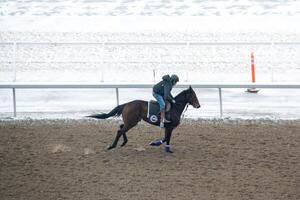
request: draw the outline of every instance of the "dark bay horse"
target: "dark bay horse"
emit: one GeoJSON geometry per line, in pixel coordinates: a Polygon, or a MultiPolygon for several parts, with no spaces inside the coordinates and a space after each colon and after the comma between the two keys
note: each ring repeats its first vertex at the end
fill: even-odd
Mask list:
{"type": "MultiPolygon", "coordinates": [[[[108,113],[99,114],[95,115],[87,116],[90,117],[100,119],[105,119],[114,116],[120,116],[122,113],[123,122],[120,126],[120,128],[117,132],[116,136],[112,144],[108,148],[108,150],[116,147],[120,137],[123,136],[123,142],[121,146],[125,146],[128,141],[126,134],[126,132],[138,124],[139,121],[143,120],[149,123],[153,124],[147,117],[148,105],[148,101],[139,100],[135,100],[130,102],[120,105],[116,107],[108,113]]],[[[180,122],[180,118],[187,104],[191,104],[195,108],[201,108],[197,97],[194,91],[191,86],[185,90],[178,94],[175,98],[176,103],[171,105],[170,114],[170,119],[171,123],[165,123],[165,136],[163,140],[158,140],[151,143],[150,145],[154,146],[158,146],[165,143],[166,148],[166,152],[172,153],[170,146],[170,141],[173,130],[178,126],[180,122]]]]}

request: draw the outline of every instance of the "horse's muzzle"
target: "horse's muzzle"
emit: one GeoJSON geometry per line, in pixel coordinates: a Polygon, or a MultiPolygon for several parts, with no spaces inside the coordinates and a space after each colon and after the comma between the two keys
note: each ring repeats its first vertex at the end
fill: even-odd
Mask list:
{"type": "Polygon", "coordinates": [[[193,107],[196,108],[200,108],[201,107],[200,104],[194,104],[193,107]]]}

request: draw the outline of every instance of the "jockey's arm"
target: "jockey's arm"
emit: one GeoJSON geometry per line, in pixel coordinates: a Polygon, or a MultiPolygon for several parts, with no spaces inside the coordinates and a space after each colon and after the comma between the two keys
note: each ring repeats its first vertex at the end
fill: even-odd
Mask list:
{"type": "Polygon", "coordinates": [[[165,86],[164,84],[164,98],[165,102],[167,100],[169,100],[171,93],[170,95],[171,88],[172,87],[166,84],[165,86]]]}
{"type": "Polygon", "coordinates": [[[171,93],[172,87],[166,87],[165,85],[164,91],[165,89],[164,93],[165,91],[164,96],[164,100],[166,101],[173,102],[173,104],[175,100],[171,93]]]}
{"type": "Polygon", "coordinates": [[[168,97],[168,101],[173,102],[174,98],[171,93],[171,91],[168,97]]]}

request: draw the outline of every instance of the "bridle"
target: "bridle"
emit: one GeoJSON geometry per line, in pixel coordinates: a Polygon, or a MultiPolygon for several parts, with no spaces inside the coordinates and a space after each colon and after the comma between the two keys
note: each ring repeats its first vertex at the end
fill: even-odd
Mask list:
{"type": "Polygon", "coordinates": [[[187,103],[183,113],[182,115],[182,119],[184,119],[185,113],[187,111],[189,104],[190,103],[187,103]]]}
{"type": "MultiPolygon", "coordinates": [[[[185,113],[187,111],[188,107],[190,104],[187,100],[187,103],[184,110],[182,115],[182,119],[184,119],[185,113]]],[[[186,91],[185,95],[185,99],[188,100],[189,100],[189,93],[188,95],[186,91]]]]}

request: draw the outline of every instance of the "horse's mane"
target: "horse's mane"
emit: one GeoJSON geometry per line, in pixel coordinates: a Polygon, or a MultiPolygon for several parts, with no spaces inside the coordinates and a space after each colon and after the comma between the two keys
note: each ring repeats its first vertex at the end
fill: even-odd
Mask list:
{"type": "Polygon", "coordinates": [[[182,101],[185,95],[185,93],[186,93],[190,90],[188,89],[187,89],[182,91],[177,95],[175,96],[175,100],[178,101],[180,101],[182,98],[182,101]]]}

